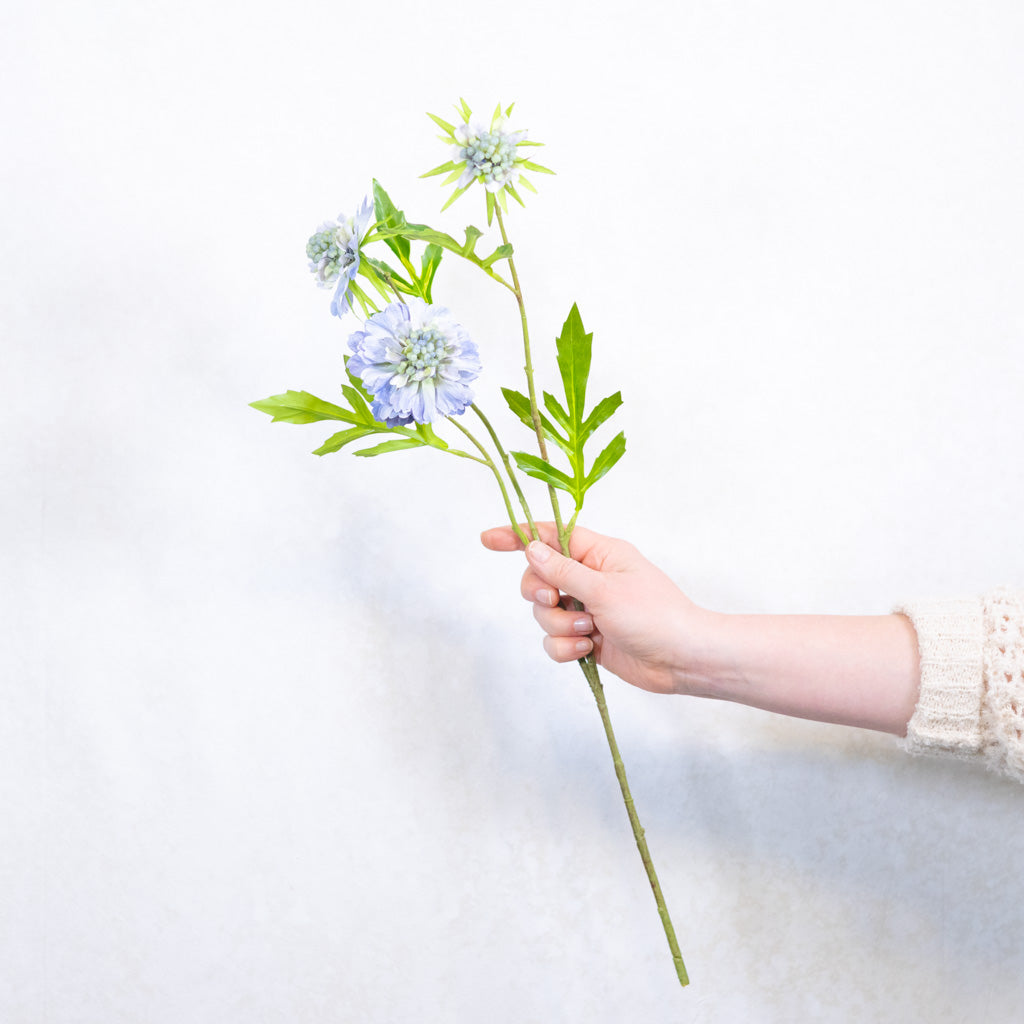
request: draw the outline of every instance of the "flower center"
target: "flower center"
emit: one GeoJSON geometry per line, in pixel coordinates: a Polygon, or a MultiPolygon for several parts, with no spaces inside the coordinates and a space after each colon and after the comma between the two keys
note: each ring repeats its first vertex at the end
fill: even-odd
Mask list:
{"type": "Polygon", "coordinates": [[[398,373],[404,376],[419,380],[434,376],[437,367],[447,356],[447,340],[443,333],[433,328],[413,328],[402,344],[402,359],[397,368],[398,373]]]}
{"type": "Polygon", "coordinates": [[[349,244],[353,237],[351,232],[347,230],[345,224],[338,227],[332,226],[311,236],[306,246],[306,255],[312,261],[322,280],[331,280],[355,261],[356,256],[349,244]]]}
{"type": "Polygon", "coordinates": [[[511,142],[504,132],[496,131],[470,136],[465,147],[460,150],[460,158],[466,161],[477,175],[482,175],[485,182],[494,181],[504,182],[513,174],[516,155],[516,145],[511,142]]]}

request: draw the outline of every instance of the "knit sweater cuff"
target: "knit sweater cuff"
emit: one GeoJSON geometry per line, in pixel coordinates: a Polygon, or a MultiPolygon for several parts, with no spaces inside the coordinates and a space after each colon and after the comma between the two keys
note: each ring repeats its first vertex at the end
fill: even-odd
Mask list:
{"type": "Polygon", "coordinates": [[[917,632],[921,682],[917,706],[908,726],[904,747],[912,753],[942,753],[967,759],[978,754],[983,744],[981,715],[984,692],[984,661],[983,657],[984,619],[982,603],[976,600],[915,601],[893,609],[909,618],[917,632]]]}

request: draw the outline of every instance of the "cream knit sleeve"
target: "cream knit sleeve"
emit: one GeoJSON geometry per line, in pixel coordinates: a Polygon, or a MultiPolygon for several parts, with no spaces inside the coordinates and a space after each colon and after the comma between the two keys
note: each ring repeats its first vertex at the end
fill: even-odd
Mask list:
{"type": "Polygon", "coordinates": [[[904,747],[914,753],[939,753],[965,759],[981,759],[992,769],[1024,782],[1024,593],[1001,588],[979,600],[921,601],[899,606],[893,611],[908,616],[916,630],[920,657],[921,685],[917,706],[908,726],[904,747]]]}

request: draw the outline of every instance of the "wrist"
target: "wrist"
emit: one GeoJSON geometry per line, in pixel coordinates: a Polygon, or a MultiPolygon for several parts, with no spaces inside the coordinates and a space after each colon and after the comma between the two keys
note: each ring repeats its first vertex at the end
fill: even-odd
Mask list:
{"type": "Polygon", "coordinates": [[[675,692],[679,694],[716,699],[731,699],[728,695],[730,679],[735,678],[737,661],[735,652],[736,636],[732,621],[734,617],[725,613],[715,612],[695,606],[690,607],[687,617],[689,626],[679,638],[673,653],[671,668],[675,692]]]}

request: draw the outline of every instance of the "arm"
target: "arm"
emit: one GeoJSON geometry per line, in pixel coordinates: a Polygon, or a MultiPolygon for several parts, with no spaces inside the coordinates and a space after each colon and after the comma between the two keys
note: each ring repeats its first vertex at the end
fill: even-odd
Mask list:
{"type": "MultiPolygon", "coordinates": [[[[653,692],[680,693],[723,699],[793,716],[904,734],[917,700],[920,680],[915,629],[903,615],[853,617],[821,616],[726,615],[702,609],[687,598],[674,583],[629,544],[579,528],[573,534],[570,560],[544,544],[534,542],[527,550],[528,567],[521,587],[546,635],[543,643],[549,656],[560,662],[575,660],[593,649],[600,664],[628,682],[653,692]],[[587,610],[578,612],[562,592],[580,600],[587,610]]],[[[493,550],[523,550],[511,528],[500,528],[483,533],[482,542],[493,550]]],[[[543,538],[555,542],[551,524],[539,524],[543,538]]]]}

